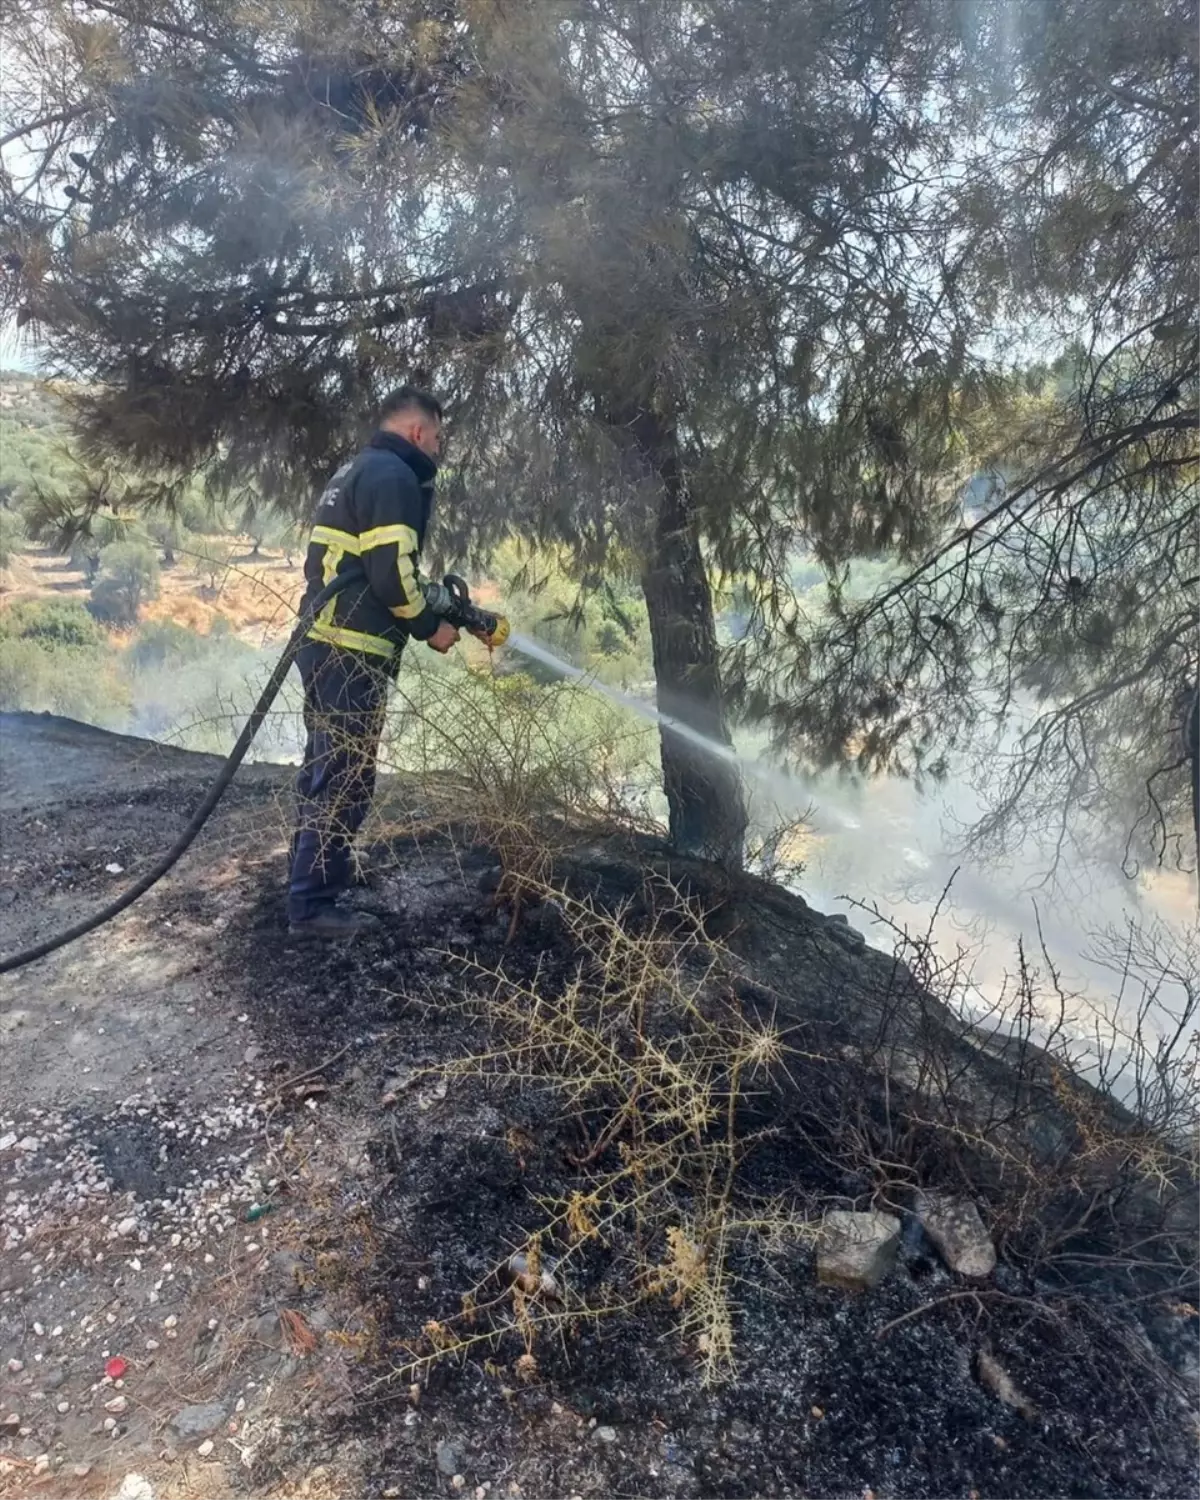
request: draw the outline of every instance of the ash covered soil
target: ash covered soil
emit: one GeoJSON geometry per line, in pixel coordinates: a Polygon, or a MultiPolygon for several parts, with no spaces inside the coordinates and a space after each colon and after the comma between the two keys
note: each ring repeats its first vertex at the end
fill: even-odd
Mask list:
{"type": "MultiPolygon", "coordinates": [[[[498,971],[552,993],[578,971],[579,955],[554,906],[528,911],[511,940],[491,854],[444,838],[395,838],[377,849],[371,887],[357,895],[379,924],[353,947],[315,948],[288,939],[282,912],[289,772],[248,767],[182,864],[122,919],[0,984],[0,1495],[175,1495],[566,1496],[1182,1496],[1196,1493],[1196,1314],[1178,1285],[1051,1281],[996,1229],[1001,1264],[984,1285],[953,1274],[908,1216],[896,1266],[863,1294],[818,1284],[812,1236],[731,1250],[736,1375],[706,1387],[698,1341],[663,1294],[609,1319],[563,1318],[527,1363],[513,1331],[411,1370],[411,1360],[544,1219],[541,1203],[589,1188],[579,1134],[554,1091],[452,1070],[494,1041],[475,1001],[498,971]],[[1010,1405],[981,1374],[981,1358],[1002,1366],[1021,1399],[1010,1405]]],[[[1,718],[0,948],[6,953],[55,931],[112,896],[176,836],[217,763],[36,715],[1,718]]],[[[719,908],[714,922],[740,963],[730,987],[742,1005],[782,1007],[796,1051],[834,1053],[875,1022],[874,997],[895,979],[896,964],[794,897],[750,880],[732,888],[696,865],[684,872],[719,908]]],[[[816,1225],[824,1210],[877,1207],[878,1180],[846,1156],[827,1122],[845,1117],[854,1075],[793,1069],[757,1103],[737,1190],[742,1205],[787,1202],[816,1225]]],[[[569,851],[564,876],[601,903],[637,902],[650,850],[591,844],[569,851]]],[[[576,1258],[568,1298],[596,1303],[628,1263],[618,1222],[576,1258]]]]}

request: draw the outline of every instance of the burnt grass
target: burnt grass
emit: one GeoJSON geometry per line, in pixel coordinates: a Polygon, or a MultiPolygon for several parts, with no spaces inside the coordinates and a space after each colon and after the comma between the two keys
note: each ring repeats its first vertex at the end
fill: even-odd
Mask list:
{"type": "MultiPolygon", "coordinates": [[[[1116,1271],[1079,1285],[1036,1272],[1018,1252],[977,1292],[945,1268],[909,1218],[898,1265],[877,1290],[861,1296],[817,1284],[812,1247],[800,1243],[768,1256],[749,1243],[734,1251],[736,1376],[708,1389],[665,1296],[610,1319],[579,1319],[536,1344],[537,1376],[524,1383],[515,1366],[523,1347],[514,1335],[445,1358],[427,1369],[416,1409],[401,1367],[429,1321],[454,1319],[466,1293],[543,1221],[537,1200],[587,1185],[572,1161],[581,1140],[552,1092],[491,1080],[451,1078],[445,1096],[417,1109],[402,1087],[413,1072],[487,1046],[487,1031],[465,1006],[474,983],[455,955],[554,987],[572,973],[576,956],[552,911],[531,911],[506,945],[507,921],[485,894],[496,882],[489,854],[428,846],[390,850],[390,869],[366,901],[380,925],[350,949],[314,950],[286,938],[279,909],[280,862],[259,869],[255,891],[227,927],[213,956],[252,998],[256,1027],[298,1072],[312,1069],[344,1106],[368,1115],[377,1182],[367,1203],[347,1199],[346,1210],[368,1218],[368,1251],[355,1255],[359,1294],[375,1328],[351,1413],[331,1420],[323,1452],[357,1439],[369,1454],[370,1494],[412,1497],[453,1493],[437,1444],[472,1489],[487,1482],[498,1496],[517,1483],[524,1497],[589,1496],[1177,1496],[1197,1491],[1193,1389],[1195,1318],[1176,1312],[1163,1282],[1134,1285],[1116,1271]],[[1028,1416],[1001,1402],[978,1378],[982,1350],[998,1358],[1034,1409],[1028,1416]],[[390,1109],[379,1101],[398,1077],[401,1103],[390,1109]]],[[[848,1166],[831,1122],[825,1151],[819,1132],[840,1113],[830,1087],[878,1093],[878,1081],[801,1079],[755,1107],[774,1127],[741,1163],[738,1192],[746,1203],[780,1195],[800,1205],[869,1207],[871,1171],[848,1166]]],[[[613,1234],[575,1264],[573,1294],[600,1298],[624,1264],[613,1234]]],[[[794,902],[796,932],[820,917],[794,902]]]]}
{"type": "MultiPolygon", "coordinates": [[[[696,1348],[661,1294],[607,1320],[578,1319],[536,1344],[537,1377],[525,1383],[514,1368],[523,1346],[512,1337],[443,1359],[428,1370],[415,1408],[401,1368],[429,1322],[460,1314],[461,1298],[544,1221],[539,1199],[564,1198],[587,1181],[572,1163],[581,1139],[552,1091],[456,1077],[422,1109],[406,1078],[489,1045],[488,1029],[468,1002],[485,988],[456,958],[538,980],[546,994],[573,974],[578,955],[551,908],[529,910],[507,944],[508,913],[494,909],[495,862],[487,851],[434,842],[386,849],[375,889],[362,895],[380,923],[352,947],[315,948],[290,941],[282,920],[283,855],[255,853],[286,789],[286,772],[254,766],[236,783],[188,864],[135,908],[130,922],[169,922],[217,1001],[234,1003],[282,1078],[319,1080],[323,1117],[368,1138],[373,1174],[345,1182],[335,1237],[371,1336],[358,1353],[355,1397],[295,1432],[287,1455],[265,1453],[244,1479],[247,1493],[267,1491],[286,1462],[303,1467],[355,1451],[369,1496],[522,1495],[527,1500],[580,1496],[1170,1497],[1196,1494],[1196,1319],[1194,1198],[1174,1201],[1190,1231],[1165,1238],[1153,1205],[1135,1205],[1132,1236],[1172,1250],[1132,1270],[1114,1253],[1131,1229],[1110,1203],[1055,1259],[1039,1255],[1039,1226],[1002,1226],[1003,1186],[984,1156],[948,1158],[938,1133],[902,1142],[914,1181],[975,1195],[997,1238],[1001,1264],[985,1286],[973,1288],[944,1267],[908,1214],[898,1264],[876,1290],[862,1296],[818,1285],[811,1244],[794,1241],[769,1255],[750,1240],[733,1249],[735,1376],[706,1389],[696,1348]],[[1028,1416],[1005,1404],[979,1378],[982,1352],[997,1358],[1028,1401],[1028,1416]],[[438,1449],[467,1482],[454,1490],[438,1449]]],[[[787,997],[797,1048],[848,1059],[842,1069],[790,1065],[788,1080],[755,1100],[744,1126],[762,1133],[739,1165],[739,1205],[780,1197],[817,1217],[825,1206],[868,1208],[880,1193],[879,1148],[892,1125],[880,1072],[863,1068],[857,1043],[880,1028],[877,998],[897,980],[892,962],[791,895],[751,881],[716,893],[720,930],[744,961],[734,986],[747,1010],[787,997]],[[875,1160],[847,1147],[847,1124],[876,1141],[875,1160]]],[[[112,892],[102,868],[114,855],[132,871],[175,836],[208,776],[207,762],[144,784],[76,793],[6,817],[5,892],[64,890],[90,904],[112,892]]],[[[607,906],[636,897],[652,855],[587,846],[571,851],[562,878],[607,906]]],[[[169,1191],[192,1167],[185,1151],[165,1168],[172,1180],[140,1180],[161,1144],[153,1133],[130,1144],[96,1120],[110,1171],[137,1190],[169,1191]]],[[[571,1265],[575,1301],[602,1300],[630,1264],[620,1226],[571,1265]]],[[[1071,1134],[1040,1104],[1030,1119],[1060,1160],[1071,1156],[1071,1134]]],[[[26,942],[62,921],[35,903],[15,927],[26,942]]],[[[992,1057],[971,1064],[1004,1087],[1011,1060],[992,1057]]],[[[1074,1211],[1069,1196],[1046,1202],[1046,1233],[1074,1211]]],[[[934,1005],[921,1025],[945,1028],[934,1005]]]]}

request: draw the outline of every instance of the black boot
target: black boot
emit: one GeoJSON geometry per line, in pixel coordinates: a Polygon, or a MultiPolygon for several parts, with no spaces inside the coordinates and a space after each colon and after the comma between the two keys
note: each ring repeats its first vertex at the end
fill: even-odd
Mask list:
{"type": "Polygon", "coordinates": [[[319,938],[325,940],[346,940],[355,938],[375,924],[375,920],[366,914],[345,910],[332,905],[307,918],[290,920],[289,933],[294,936],[319,938]]]}

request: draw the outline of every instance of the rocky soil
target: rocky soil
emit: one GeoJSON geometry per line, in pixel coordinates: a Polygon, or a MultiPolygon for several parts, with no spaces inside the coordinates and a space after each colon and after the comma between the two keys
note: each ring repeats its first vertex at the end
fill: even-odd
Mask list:
{"type": "MultiPolygon", "coordinates": [[[[741,1004],[784,1007],[798,1060],[765,1094],[738,1188],[746,1203],[788,1201],[815,1233],[733,1252],[736,1378],[706,1388],[696,1348],[665,1296],[610,1320],[567,1319],[529,1371],[517,1340],[482,1343],[413,1373],[406,1367],[426,1328],[462,1312],[462,1295],[523,1244],[546,1196],[568,1196],[580,1184],[579,1140],[553,1091],[455,1074],[452,1061],[489,1045],[467,959],[554,987],[578,962],[553,908],[531,912],[507,944],[508,919],[486,896],[496,879],[490,855],[443,840],[393,841],[364,900],[379,925],[352,949],[315,950],[289,941],[281,917],[287,774],[257,765],[240,778],[203,837],[172,875],[116,923],[0,984],[0,1494],[74,1496],[514,1496],[1177,1496],[1196,1493],[1196,1296],[1161,1264],[1134,1290],[1050,1272],[998,1215],[995,1184],[950,1182],[930,1151],[911,1185],[927,1195],[880,1203],[877,1172],[847,1157],[835,1130],[853,1080],[872,1110],[878,1079],[806,1070],[799,1054],[846,1055],[911,984],[906,970],[794,898],[753,883],[729,889],[698,867],[682,872],[714,899],[741,1004]],[[859,1292],[820,1272],[824,1214],[881,1211],[885,1261],[874,1289],[859,1292]],[[947,1192],[974,1188],[971,1208],[948,1209],[947,1192]]],[[[200,795],[214,763],[52,720],[4,716],[0,949],[9,953],[102,903],[174,836],[200,795]]],[[[1007,1060],[975,1050],[929,998],[881,1052],[887,1088],[904,1089],[918,1031],[944,1036],[978,1099],[1003,1086],[1007,1060]]],[[[563,861],[564,878],[602,902],[634,898],[651,851],[591,846],[563,861]]],[[[583,1260],[575,1295],[585,1300],[620,1266],[619,1226],[583,1260]]]]}

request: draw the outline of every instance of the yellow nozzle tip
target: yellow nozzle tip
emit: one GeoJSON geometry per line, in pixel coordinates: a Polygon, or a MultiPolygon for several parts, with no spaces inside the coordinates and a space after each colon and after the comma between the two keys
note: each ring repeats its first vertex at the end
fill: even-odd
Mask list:
{"type": "Polygon", "coordinates": [[[510,624],[506,617],[498,615],[496,625],[489,638],[488,645],[494,648],[504,645],[510,634],[510,624]]]}

